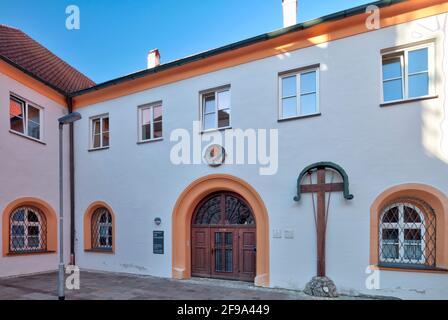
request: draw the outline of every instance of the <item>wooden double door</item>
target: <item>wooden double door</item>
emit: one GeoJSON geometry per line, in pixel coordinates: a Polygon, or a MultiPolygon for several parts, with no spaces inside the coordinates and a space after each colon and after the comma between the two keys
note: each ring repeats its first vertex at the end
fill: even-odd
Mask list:
{"type": "Polygon", "coordinates": [[[253,281],[256,273],[256,227],[251,209],[241,197],[232,193],[222,192],[213,194],[200,203],[193,218],[191,231],[192,255],[192,276],[248,281],[253,281]]]}

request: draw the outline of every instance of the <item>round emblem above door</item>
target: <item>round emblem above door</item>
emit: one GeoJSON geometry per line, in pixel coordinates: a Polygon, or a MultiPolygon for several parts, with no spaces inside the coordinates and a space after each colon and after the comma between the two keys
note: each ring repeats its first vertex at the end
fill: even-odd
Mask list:
{"type": "Polygon", "coordinates": [[[223,146],[217,144],[213,144],[213,145],[208,146],[205,152],[204,157],[205,162],[209,165],[213,167],[215,167],[219,166],[223,164],[225,160],[225,150],[223,146]]]}

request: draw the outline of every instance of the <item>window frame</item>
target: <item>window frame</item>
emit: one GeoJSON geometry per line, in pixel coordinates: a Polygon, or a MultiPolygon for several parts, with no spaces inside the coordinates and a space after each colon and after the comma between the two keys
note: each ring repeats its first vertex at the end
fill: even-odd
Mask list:
{"type": "Polygon", "coordinates": [[[436,76],[436,67],[435,69],[436,58],[435,53],[436,49],[434,40],[426,41],[421,43],[408,45],[390,49],[382,50],[381,55],[381,105],[394,104],[409,101],[427,99],[436,96],[436,86],[435,82],[436,76]],[[393,80],[392,78],[385,80],[383,74],[383,63],[385,59],[391,59],[395,56],[400,56],[402,77],[402,99],[398,99],[387,101],[384,98],[384,83],[393,80]],[[409,52],[415,51],[426,48],[428,49],[428,70],[415,73],[409,73],[409,52]],[[428,72],[428,94],[423,96],[411,97],[409,95],[409,77],[413,75],[425,73],[428,72]]]}
{"type": "Polygon", "coordinates": [[[226,85],[206,90],[200,92],[200,113],[201,131],[202,133],[228,129],[232,128],[232,100],[231,85],[226,85]],[[228,91],[230,96],[230,103],[229,107],[221,110],[229,110],[229,123],[227,126],[219,127],[219,105],[218,94],[228,91]],[[213,128],[205,129],[204,123],[205,117],[205,97],[210,95],[214,93],[215,105],[214,111],[206,114],[215,114],[215,125],[213,128]]]}
{"type": "Polygon", "coordinates": [[[303,118],[315,116],[320,114],[320,65],[315,65],[317,66],[312,66],[293,70],[280,73],[278,77],[278,119],[279,121],[299,118],[303,118]],[[316,72],[316,92],[307,92],[302,94],[301,89],[301,75],[311,73],[316,72]],[[305,95],[313,94],[314,93],[316,94],[316,111],[312,113],[306,114],[301,114],[301,97],[305,95]],[[293,76],[297,77],[296,78],[296,94],[292,96],[283,97],[283,79],[288,78],[293,76]],[[283,100],[287,98],[291,98],[296,97],[296,114],[292,116],[287,117],[283,117],[283,100]]]}
{"type": "Polygon", "coordinates": [[[47,222],[45,215],[41,210],[35,207],[27,205],[19,206],[10,213],[9,218],[9,253],[15,255],[36,253],[47,252],[48,241],[46,233],[48,229],[47,222]],[[13,248],[13,237],[19,238],[23,238],[23,248],[18,249],[13,248]],[[23,236],[14,236],[12,231],[13,226],[22,227],[23,229],[23,236]],[[14,221],[13,216],[18,213],[19,210],[23,210],[23,221],[14,221]],[[39,245],[35,247],[29,246],[29,240],[34,237],[37,237],[39,241],[39,245]],[[29,235],[29,227],[38,227],[38,235],[36,236],[29,235]],[[33,212],[37,216],[38,221],[30,221],[28,216],[29,212],[33,212]]]}
{"type": "Polygon", "coordinates": [[[143,143],[147,142],[163,140],[164,134],[163,135],[164,129],[164,122],[163,103],[164,102],[160,101],[150,103],[138,106],[138,143],[143,143]],[[154,138],[154,108],[159,107],[161,108],[162,120],[156,122],[162,122],[162,136],[154,138]],[[143,131],[142,133],[143,125],[143,111],[150,109],[150,126],[151,130],[149,139],[143,139],[143,131]]]}
{"type": "Polygon", "coordinates": [[[89,127],[90,132],[89,137],[90,142],[89,143],[89,150],[93,151],[96,150],[108,149],[110,146],[110,117],[108,113],[104,114],[103,114],[95,116],[89,118],[89,127]],[[100,120],[100,132],[99,134],[95,134],[94,131],[94,121],[96,120],[100,120]],[[106,117],[107,118],[109,122],[109,130],[107,131],[103,131],[103,121],[106,117]],[[95,135],[99,135],[100,135],[100,146],[98,147],[94,147],[94,139],[95,135]],[[109,142],[107,146],[104,146],[104,136],[105,132],[109,134],[109,142]]]}
{"type": "MultiPolygon", "coordinates": [[[[12,129],[11,124],[11,118],[9,118],[9,130],[10,132],[41,143],[44,143],[44,108],[37,104],[19,96],[19,95],[10,92],[9,98],[9,102],[13,100],[23,105],[23,117],[21,118],[23,123],[23,132],[12,129]],[[29,107],[33,107],[39,111],[39,138],[34,137],[28,134],[29,125],[29,121],[36,123],[33,121],[28,119],[29,107]]],[[[10,108],[9,104],[8,109],[9,117],[11,117],[10,108]]]]}
{"type": "Polygon", "coordinates": [[[114,217],[109,210],[105,207],[99,207],[95,209],[92,215],[91,226],[91,233],[92,231],[91,240],[91,247],[93,251],[99,251],[112,252],[114,248],[114,234],[113,221],[114,217]],[[110,242],[110,245],[101,245],[101,238],[105,238],[107,242],[110,242]],[[107,235],[101,235],[101,228],[105,228],[103,227],[107,228],[107,235]],[[101,219],[105,214],[106,218],[106,222],[102,222],[101,219]],[[95,235],[92,233],[98,233],[95,235]],[[103,210],[102,212],[99,210],[103,210]]]}

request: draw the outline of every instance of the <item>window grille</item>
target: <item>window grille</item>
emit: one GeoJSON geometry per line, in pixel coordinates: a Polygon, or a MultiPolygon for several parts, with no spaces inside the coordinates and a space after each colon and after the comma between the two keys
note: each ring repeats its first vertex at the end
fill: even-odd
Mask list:
{"type": "Polygon", "coordinates": [[[436,264],[436,217],[433,209],[426,203],[418,199],[408,198],[399,199],[388,205],[382,211],[380,218],[379,238],[380,248],[379,247],[380,263],[383,265],[400,266],[408,266],[433,268],[436,264]]]}
{"type": "Polygon", "coordinates": [[[92,249],[101,250],[111,251],[113,247],[113,237],[112,216],[110,212],[105,208],[101,207],[101,208],[96,209],[92,216],[92,249]]]}
{"type": "Polygon", "coordinates": [[[47,251],[47,226],[44,214],[37,208],[29,206],[22,206],[13,211],[10,217],[10,252],[15,253],[26,253],[43,251],[47,251]]]}

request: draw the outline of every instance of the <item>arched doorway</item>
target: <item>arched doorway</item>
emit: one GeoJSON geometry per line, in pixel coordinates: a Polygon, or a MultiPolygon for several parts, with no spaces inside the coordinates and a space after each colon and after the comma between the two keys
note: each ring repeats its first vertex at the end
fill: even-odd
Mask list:
{"type": "Polygon", "coordinates": [[[267,208],[257,191],[249,184],[241,179],[227,174],[214,174],[202,177],[194,181],[183,190],[179,196],[173,209],[172,220],[172,276],[176,279],[187,279],[191,277],[191,224],[193,215],[198,205],[204,198],[213,193],[223,191],[233,192],[239,195],[249,204],[256,221],[256,275],[253,283],[257,286],[269,287],[269,220],[267,208]]]}
{"type": "Polygon", "coordinates": [[[254,281],[256,270],[256,228],[255,219],[251,208],[241,196],[233,192],[221,191],[207,196],[197,206],[191,222],[191,250],[192,276],[217,278],[247,281],[254,281]]]}

